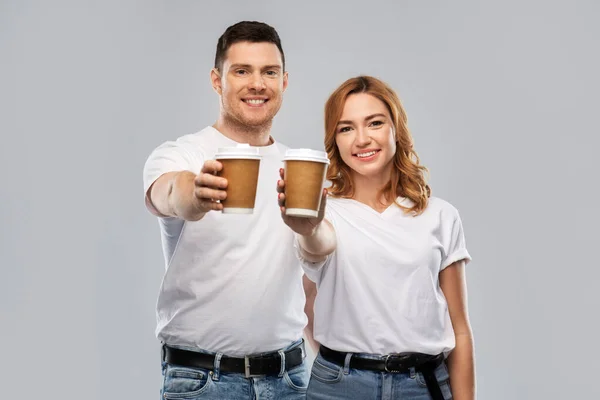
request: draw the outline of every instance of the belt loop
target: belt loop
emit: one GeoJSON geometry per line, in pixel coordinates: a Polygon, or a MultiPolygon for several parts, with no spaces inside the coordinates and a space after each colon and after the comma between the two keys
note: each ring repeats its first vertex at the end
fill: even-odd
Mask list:
{"type": "Polygon", "coordinates": [[[215,355],[214,364],[214,368],[213,379],[214,381],[218,381],[219,380],[220,370],[220,364],[223,353],[220,353],[220,352],[215,355]]]}
{"type": "Polygon", "coordinates": [[[416,377],[416,368],[414,367],[410,367],[409,370],[410,377],[411,379],[415,379],[416,377]]]}
{"type": "Polygon", "coordinates": [[[353,353],[347,352],[349,353],[346,353],[343,370],[344,374],[347,375],[349,374],[350,364],[351,357],[353,356],[353,353]]]}
{"type": "Polygon", "coordinates": [[[278,377],[282,378],[286,369],[285,354],[286,353],[282,350],[279,350],[278,352],[280,356],[281,363],[280,370],[278,377]]]}

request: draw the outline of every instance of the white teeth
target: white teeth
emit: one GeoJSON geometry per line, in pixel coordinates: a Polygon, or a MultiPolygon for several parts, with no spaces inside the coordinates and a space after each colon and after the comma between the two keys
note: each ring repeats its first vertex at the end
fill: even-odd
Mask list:
{"type": "Polygon", "coordinates": [[[254,104],[259,105],[257,104],[262,104],[266,101],[263,99],[249,99],[244,101],[250,104],[254,104]]]}
{"type": "Polygon", "coordinates": [[[357,156],[358,157],[360,158],[369,157],[377,153],[375,152],[377,151],[370,151],[372,152],[362,153],[358,153],[357,156]]]}

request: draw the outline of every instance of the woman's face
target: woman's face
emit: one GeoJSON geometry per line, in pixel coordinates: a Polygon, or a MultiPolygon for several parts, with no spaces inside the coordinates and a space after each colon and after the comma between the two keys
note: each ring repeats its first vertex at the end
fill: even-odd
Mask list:
{"type": "Polygon", "coordinates": [[[393,165],[392,161],[396,151],[395,132],[390,113],[385,103],[370,94],[358,93],[349,96],[346,100],[341,118],[336,128],[336,143],[342,159],[352,170],[356,174],[381,181],[389,180],[390,175],[393,165]]]}

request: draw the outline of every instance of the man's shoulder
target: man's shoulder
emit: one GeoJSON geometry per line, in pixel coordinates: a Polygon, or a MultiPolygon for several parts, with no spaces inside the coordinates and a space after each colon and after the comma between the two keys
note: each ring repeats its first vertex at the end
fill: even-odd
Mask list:
{"type": "Polygon", "coordinates": [[[159,147],[174,148],[195,153],[198,152],[205,154],[205,155],[215,153],[219,147],[227,146],[230,145],[230,141],[212,126],[208,126],[196,132],[187,134],[186,134],[165,142],[159,147]]]}
{"type": "Polygon", "coordinates": [[[201,144],[205,142],[209,143],[213,141],[216,131],[212,126],[208,126],[196,132],[183,135],[177,138],[176,138],[175,142],[183,144],[201,144]]]}

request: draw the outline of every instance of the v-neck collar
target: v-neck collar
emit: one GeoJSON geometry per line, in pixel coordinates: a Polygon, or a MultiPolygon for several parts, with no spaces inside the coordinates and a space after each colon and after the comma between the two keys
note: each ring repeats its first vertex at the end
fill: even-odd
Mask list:
{"type": "Polygon", "coordinates": [[[387,208],[380,212],[376,210],[370,206],[357,200],[349,198],[340,198],[340,200],[346,201],[359,207],[381,218],[387,218],[392,215],[399,211],[403,212],[396,202],[408,208],[412,205],[412,201],[407,198],[398,196],[396,199],[396,201],[391,203],[387,208]]]}

